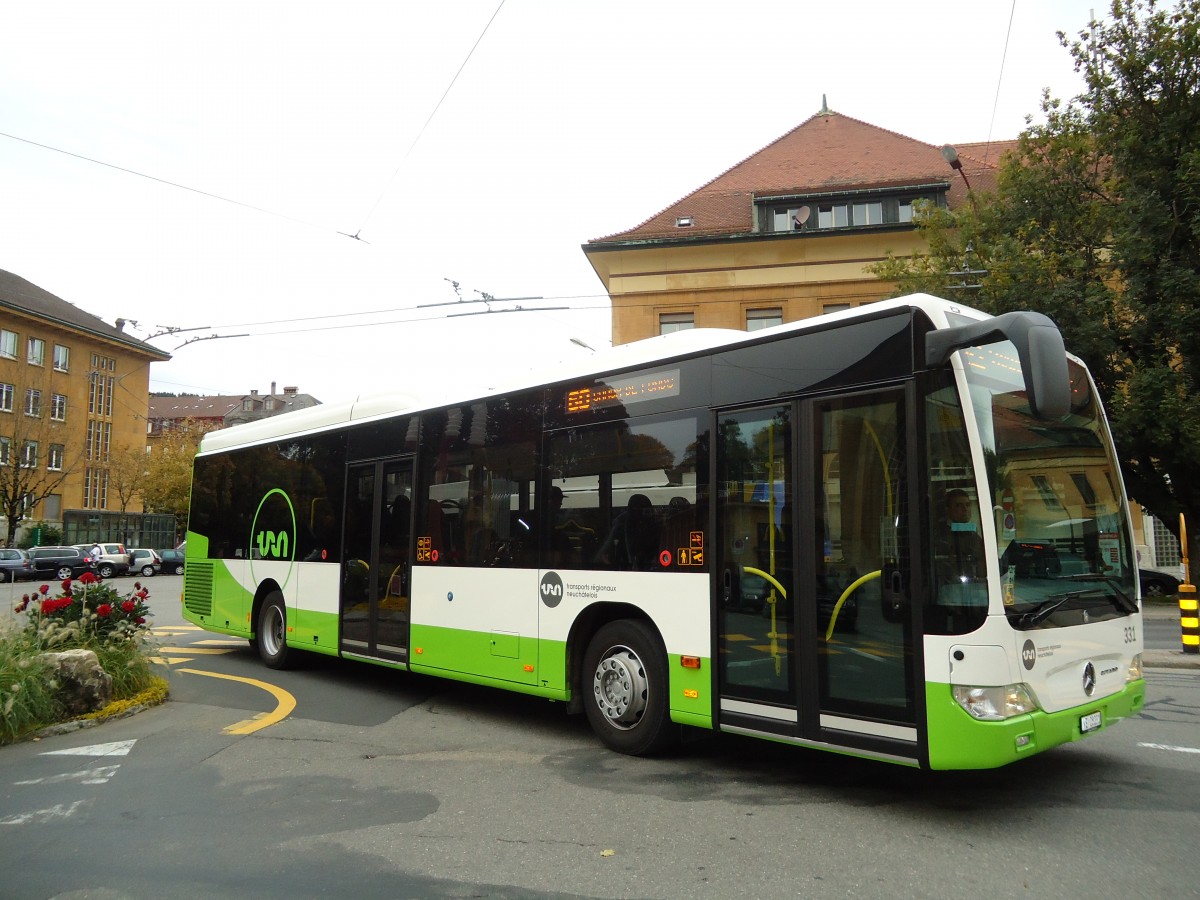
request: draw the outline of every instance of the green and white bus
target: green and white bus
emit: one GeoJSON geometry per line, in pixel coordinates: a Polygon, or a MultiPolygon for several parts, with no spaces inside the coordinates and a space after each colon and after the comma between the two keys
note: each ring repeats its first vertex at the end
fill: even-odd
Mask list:
{"type": "Polygon", "coordinates": [[[1143,706],[1142,631],[1128,507],[1105,417],[1085,366],[1067,355],[1057,328],[1043,315],[1021,311],[994,318],[927,295],[916,295],[750,333],[699,329],[643,340],[513,384],[441,395],[431,373],[396,373],[428,391],[378,396],[286,414],[206,435],[195,459],[183,600],[184,616],[207,630],[248,638],[268,666],[282,669],[305,650],[526,693],[584,712],[604,745],[639,755],[666,748],[685,727],[716,730],[930,769],[992,768],[1101,731],[1143,706]]]}

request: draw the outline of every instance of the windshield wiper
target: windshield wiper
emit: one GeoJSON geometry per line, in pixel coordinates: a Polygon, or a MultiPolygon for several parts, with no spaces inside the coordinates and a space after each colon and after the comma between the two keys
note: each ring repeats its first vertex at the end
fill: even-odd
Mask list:
{"type": "Polygon", "coordinates": [[[1054,595],[1038,603],[1034,608],[1023,613],[1017,617],[1016,623],[1018,627],[1031,627],[1040,623],[1070,600],[1098,592],[1095,587],[1083,590],[1066,592],[1054,595]]]}
{"type": "Polygon", "coordinates": [[[1118,580],[1110,576],[1097,573],[1082,573],[1063,577],[1066,580],[1084,582],[1103,582],[1109,585],[1114,593],[1108,597],[1119,611],[1130,613],[1138,611],[1137,601],[1123,591],[1118,580]]]}

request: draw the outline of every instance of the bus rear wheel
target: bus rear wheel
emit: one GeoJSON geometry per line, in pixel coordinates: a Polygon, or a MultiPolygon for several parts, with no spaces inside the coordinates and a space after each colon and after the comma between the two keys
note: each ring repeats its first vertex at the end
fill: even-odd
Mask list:
{"type": "Polygon", "coordinates": [[[285,669],[290,667],[292,654],[286,642],[286,608],[283,595],[275,591],[266,598],[260,610],[256,640],[251,641],[256,644],[260,657],[266,666],[273,669],[285,669]]]}
{"type": "Polygon", "coordinates": [[[582,693],[585,710],[589,723],[602,742],[612,750],[632,755],[647,755],[662,751],[675,742],[677,731],[670,721],[667,699],[667,674],[666,655],[656,632],[648,624],[635,620],[618,620],[603,626],[590,641],[584,657],[582,693]]]}

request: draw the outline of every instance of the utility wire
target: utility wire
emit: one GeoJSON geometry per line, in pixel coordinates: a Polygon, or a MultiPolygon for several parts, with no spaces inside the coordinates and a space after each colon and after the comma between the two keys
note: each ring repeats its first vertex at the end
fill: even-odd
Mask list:
{"type": "Polygon", "coordinates": [[[0,137],[4,137],[122,172],[221,201],[227,203],[312,227],[318,227],[309,222],[267,209],[148,174],[69,151],[64,149],[41,143],[11,134],[0,132],[0,137]]]}
{"type": "Polygon", "coordinates": [[[409,147],[401,159],[358,230],[352,235],[346,235],[357,240],[362,240],[359,236],[374,215],[378,207],[390,189],[400,169],[413,151],[440,108],[475,51],[503,6],[506,0],[500,0],[499,4],[472,47],[466,56],[439,100],[409,147]]]}
{"type": "Polygon", "coordinates": [[[1001,62],[1000,69],[997,80],[997,85],[987,139],[982,160],[986,163],[988,159],[1001,88],[1003,80],[1006,57],[1011,37],[1013,22],[1015,15],[1016,0],[1012,0],[1010,15],[1001,62]]]}

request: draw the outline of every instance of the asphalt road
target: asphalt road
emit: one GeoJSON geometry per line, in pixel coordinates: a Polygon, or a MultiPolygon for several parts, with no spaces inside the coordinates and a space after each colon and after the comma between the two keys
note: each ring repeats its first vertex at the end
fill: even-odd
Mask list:
{"type": "Polygon", "coordinates": [[[7,898],[301,898],[352,894],[359,898],[760,897],[1180,897],[1197,893],[1191,840],[1200,800],[1200,681],[1189,671],[1150,670],[1147,707],[1141,716],[1087,739],[994,772],[932,774],[716,734],[688,744],[666,759],[633,759],[600,748],[584,721],[543,700],[324,659],[294,673],[266,670],[245,643],[187,628],[178,615],[178,577],[148,582],[173,700],[162,706],[95,728],[0,748],[0,896],[7,898]],[[282,701],[272,688],[297,702],[289,716],[265,725],[282,701]]]}

